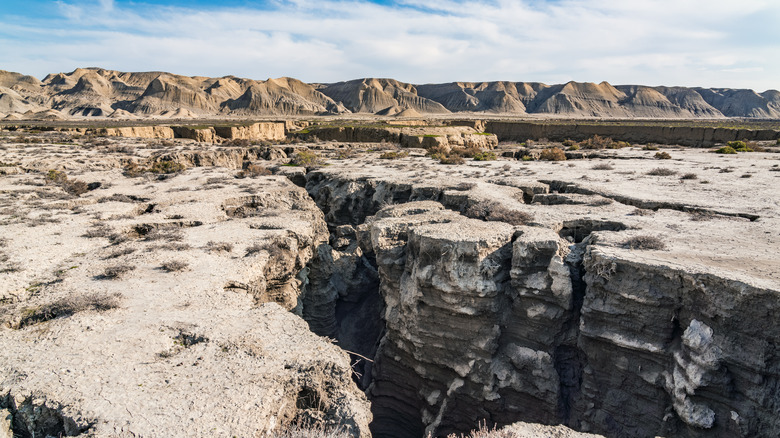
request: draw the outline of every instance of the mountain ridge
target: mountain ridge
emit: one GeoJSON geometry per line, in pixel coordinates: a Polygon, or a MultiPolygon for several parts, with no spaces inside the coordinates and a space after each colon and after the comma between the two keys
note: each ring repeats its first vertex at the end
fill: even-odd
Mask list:
{"type": "Polygon", "coordinates": [[[186,76],[165,72],[125,72],[92,67],[76,69],[69,73],[52,73],[41,80],[19,73],[0,70],[0,119],[37,118],[40,114],[48,118],[132,117],[244,117],[248,116],[370,114],[400,117],[411,115],[440,115],[466,113],[519,116],[553,116],[567,118],[731,118],[780,119],[780,91],[768,90],[761,93],[747,89],[629,85],[569,81],[564,84],[507,81],[467,82],[460,81],[435,84],[409,84],[389,78],[363,78],[331,83],[306,83],[290,77],[258,80],[229,76],[218,77],[186,76]]]}

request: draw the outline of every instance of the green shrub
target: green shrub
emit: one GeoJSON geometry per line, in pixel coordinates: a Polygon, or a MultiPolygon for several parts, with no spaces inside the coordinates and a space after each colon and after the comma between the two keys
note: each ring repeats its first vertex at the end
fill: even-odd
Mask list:
{"type": "Polygon", "coordinates": [[[291,163],[297,166],[306,167],[310,167],[321,166],[323,163],[323,159],[314,152],[302,150],[295,153],[291,161],[291,163]]]}
{"type": "Polygon", "coordinates": [[[523,155],[521,158],[522,161],[532,161],[535,159],[532,156],[528,155],[523,155]]]}
{"type": "Polygon", "coordinates": [[[562,161],[567,159],[565,153],[562,149],[555,147],[549,148],[542,151],[540,155],[539,159],[543,161],[562,161]]]}
{"type": "Polygon", "coordinates": [[[576,144],[574,144],[569,146],[568,150],[573,151],[579,150],[580,148],[580,146],[576,144]]]}
{"type": "Polygon", "coordinates": [[[484,152],[479,152],[473,156],[473,160],[476,161],[492,161],[497,159],[495,158],[497,158],[495,153],[491,151],[486,151],[484,152]]]}
{"type": "Polygon", "coordinates": [[[737,154],[737,152],[733,147],[729,146],[725,146],[720,148],[713,152],[720,154],[737,154]]]}
{"type": "Polygon", "coordinates": [[[730,146],[735,149],[746,148],[747,146],[745,142],[743,141],[730,141],[726,144],[729,146],[730,146]]]}

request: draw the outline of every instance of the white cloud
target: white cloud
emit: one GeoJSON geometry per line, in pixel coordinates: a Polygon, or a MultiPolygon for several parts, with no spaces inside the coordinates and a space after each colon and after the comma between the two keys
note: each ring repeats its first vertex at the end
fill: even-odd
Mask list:
{"type": "Polygon", "coordinates": [[[693,0],[663,1],[659,0],[455,1],[441,0],[407,1],[391,8],[361,1],[277,1],[270,10],[234,8],[200,11],[194,9],[151,6],[133,8],[108,0],[98,0],[96,8],[82,2],[59,2],[63,19],[54,21],[33,20],[24,24],[0,23],[6,30],[0,40],[3,49],[0,59],[3,68],[39,75],[79,66],[100,66],[124,70],[165,70],[183,74],[218,75],[232,74],[254,78],[291,76],[307,81],[326,82],[372,76],[390,77],[416,83],[468,80],[497,80],[559,82],[571,80],[626,84],[750,87],[755,89],[780,88],[773,72],[780,70],[780,40],[768,41],[769,31],[754,41],[747,32],[758,17],[768,24],[780,17],[780,3],[770,0],[715,1],[693,0]]]}

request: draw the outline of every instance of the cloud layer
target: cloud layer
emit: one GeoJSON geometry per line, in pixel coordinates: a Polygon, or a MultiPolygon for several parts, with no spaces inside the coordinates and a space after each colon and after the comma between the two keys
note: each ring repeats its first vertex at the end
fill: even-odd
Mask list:
{"type": "Polygon", "coordinates": [[[230,74],[257,79],[290,75],[305,81],[329,82],[364,77],[390,77],[413,83],[502,80],[558,83],[573,80],[619,84],[672,85],[765,89],[780,88],[777,73],[780,69],[780,34],[775,24],[780,21],[780,3],[775,0],[743,0],[739,2],[716,0],[527,0],[463,1],[433,0],[392,2],[284,0],[270,1],[255,7],[206,6],[188,7],[103,0],[91,1],[65,0],[45,3],[56,8],[39,17],[26,10],[0,15],[0,68],[38,76],[79,67],[96,66],[127,71],[163,70],[186,75],[222,76],[230,74]]]}

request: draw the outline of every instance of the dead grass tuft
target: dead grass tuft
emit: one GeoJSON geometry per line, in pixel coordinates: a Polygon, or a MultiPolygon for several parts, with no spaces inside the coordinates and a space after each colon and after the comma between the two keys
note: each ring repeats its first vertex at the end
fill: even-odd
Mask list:
{"type": "Polygon", "coordinates": [[[629,249],[636,250],[664,250],[666,247],[665,243],[660,239],[654,236],[644,235],[640,236],[637,236],[630,238],[623,242],[623,246],[629,249]]]}
{"type": "Polygon", "coordinates": [[[483,201],[473,205],[466,210],[464,214],[469,217],[482,220],[506,222],[512,225],[523,225],[527,224],[533,220],[533,216],[529,213],[516,210],[510,210],[496,202],[483,201]]]}
{"type": "Polygon", "coordinates": [[[51,320],[57,318],[70,316],[76,313],[86,311],[92,311],[103,312],[118,307],[119,301],[119,294],[105,296],[94,293],[91,294],[64,298],[36,307],[24,309],[19,319],[8,324],[11,328],[17,329],[51,320]]]}

